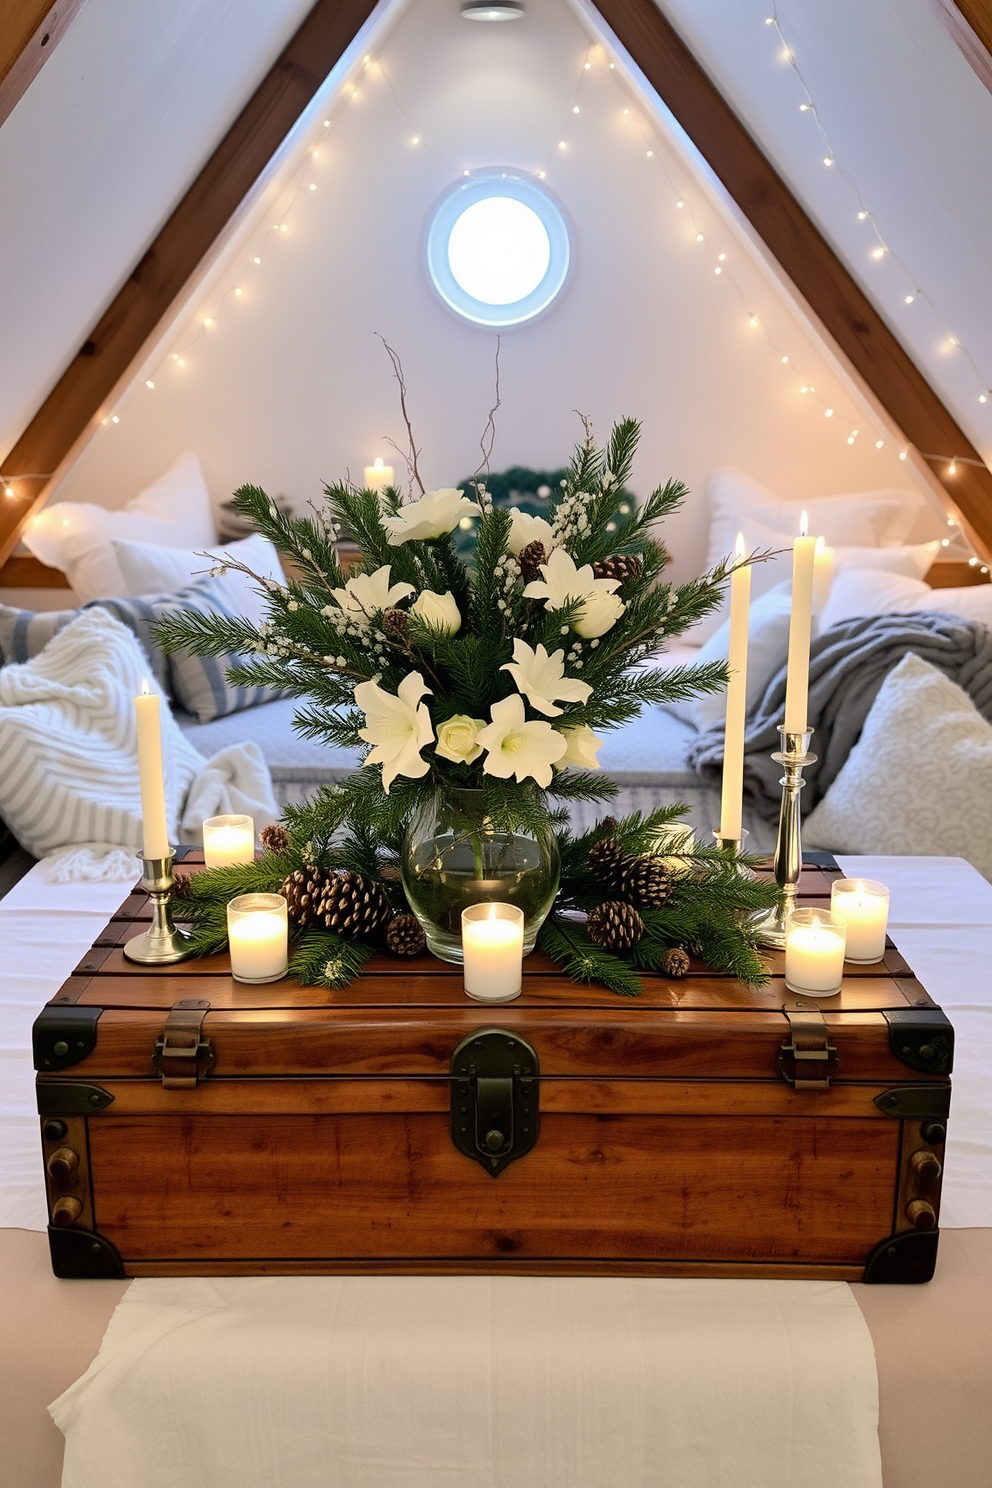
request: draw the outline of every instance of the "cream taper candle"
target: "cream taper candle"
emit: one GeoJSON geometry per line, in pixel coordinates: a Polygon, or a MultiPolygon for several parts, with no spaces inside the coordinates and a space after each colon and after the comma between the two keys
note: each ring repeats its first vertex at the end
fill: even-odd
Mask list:
{"type": "Polygon", "coordinates": [[[829,597],[832,584],[835,558],[834,550],[826,545],[825,540],[821,536],[816,538],[812,599],[813,614],[819,616],[829,597]]]}
{"type": "Polygon", "coordinates": [[[730,676],[727,692],[720,828],[721,838],[737,840],[741,838],[748,634],[751,582],[751,567],[743,563],[746,552],[742,533],[738,533],[736,547],[737,567],[732,571],[730,579],[730,629],[728,664],[730,676]]]}
{"type": "Polygon", "coordinates": [[[817,537],[807,536],[807,513],[803,511],[799,534],[793,544],[793,573],[785,709],[785,728],[787,732],[802,733],[807,729],[809,661],[812,615],[813,580],[817,537]]]}
{"type": "Polygon", "coordinates": [[[158,859],[168,857],[170,849],[166,807],[161,735],[160,696],[150,692],[147,681],[143,681],[141,693],[135,698],[139,778],[142,816],[143,858],[158,859]]]}

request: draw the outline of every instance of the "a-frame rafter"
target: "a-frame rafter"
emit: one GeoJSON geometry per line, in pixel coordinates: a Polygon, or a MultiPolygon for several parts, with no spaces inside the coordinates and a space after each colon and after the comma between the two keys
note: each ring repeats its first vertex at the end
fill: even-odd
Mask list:
{"type": "MultiPolygon", "coordinates": [[[[974,465],[959,463],[954,478],[939,472],[978,550],[992,557],[992,477],[963,431],[652,0],[597,0],[603,20],[651,83],[864,383],[915,449],[979,461],[974,465]]],[[[327,76],[370,15],[374,0],[319,0],[5,460],[4,475],[14,482],[19,472],[56,470],[95,422],[107,398],[136,359],[327,76]]],[[[0,504],[0,564],[10,555],[26,519],[46,495],[43,487],[32,500],[0,504]]]]}

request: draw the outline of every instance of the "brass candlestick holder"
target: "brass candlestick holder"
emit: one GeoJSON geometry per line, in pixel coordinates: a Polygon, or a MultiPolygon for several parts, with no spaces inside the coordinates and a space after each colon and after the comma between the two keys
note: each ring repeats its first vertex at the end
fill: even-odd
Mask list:
{"type": "Polygon", "coordinates": [[[738,874],[750,878],[754,876],[751,869],[738,861],[745,850],[745,842],[749,834],[748,829],[741,829],[740,837],[730,837],[724,836],[719,828],[713,830],[712,834],[717,847],[736,867],[738,874]]]}
{"type": "Polygon", "coordinates": [[[784,767],[784,774],[780,782],[782,790],[774,864],[775,881],[784,893],[783,908],[762,912],[754,922],[759,941],[762,945],[784,949],[787,917],[795,905],[802,862],[800,811],[800,793],[805,783],[803,776],[804,768],[816,762],[817,756],[809,752],[813,729],[797,732],[778,726],[782,743],[781,750],[772,754],[771,758],[784,767]]]}
{"type": "Polygon", "coordinates": [[[160,858],[146,858],[139,853],[142,869],[141,887],[149,894],[152,911],[152,924],[148,930],[124,943],[123,952],[127,959],[144,964],[159,965],[177,962],[190,954],[188,933],[173,925],[170,900],[174,880],[173,873],[174,853],[171,849],[168,854],[160,858]]]}

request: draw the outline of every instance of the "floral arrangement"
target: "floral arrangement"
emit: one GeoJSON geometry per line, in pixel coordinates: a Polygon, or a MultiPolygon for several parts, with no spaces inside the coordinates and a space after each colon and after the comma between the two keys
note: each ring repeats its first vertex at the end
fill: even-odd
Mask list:
{"type": "MultiPolygon", "coordinates": [[[[660,669],[651,658],[719,601],[725,567],[680,586],[665,581],[666,550],[655,534],[657,522],[677,508],[687,492],[671,480],[638,504],[627,488],[640,425],[624,419],[600,448],[588,428],[542,517],[496,507],[480,473],[471,489],[424,490],[412,446],[410,500],[395,487],[378,494],[343,483],[325,486],[325,501],[303,518],[281,511],[258,486],[241,487],[232,506],[275,544],[288,561],[286,583],[255,578],[267,597],[267,618],[258,630],[240,619],[179,612],[158,627],[163,646],[236,658],[228,674],[235,684],[277,686],[302,699],[294,725],[307,736],[361,751],[362,769],[286,815],[281,858],[237,886],[257,888],[296,864],[328,871],[359,862],[369,879],[390,868],[395,882],[404,827],[429,796],[445,800],[469,790],[477,792],[489,830],[556,832],[563,869],[562,890],[539,943],[576,976],[624,980],[606,961],[620,949],[630,991],[630,963],[652,966],[651,944],[705,947],[712,962],[759,981],[763,974],[744,911],[769,906],[778,891],[746,878],[713,849],[692,845],[665,908],[651,903],[640,918],[639,958],[625,934],[597,944],[579,920],[566,922],[565,911],[587,912],[596,881],[579,862],[599,838],[609,838],[621,853],[650,856],[662,830],[686,810],[680,805],[573,840],[565,828],[568,801],[609,801],[617,789],[597,768],[603,735],[635,718],[643,707],[718,689],[727,679],[721,664],[660,669]],[[474,517],[477,539],[471,567],[458,554],[453,537],[465,517],[474,517]],[[338,564],[336,542],[344,530],[356,541],[364,560],[347,574],[338,564]],[[723,926],[708,938],[684,908],[690,896],[723,926]],[[677,934],[667,934],[659,918],[683,902],[677,934]]],[[[356,971],[336,939],[307,958],[305,976],[332,986],[356,971]],[[321,957],[336,972],[314,976],[321,957]]],[[[192,884],[209,949],[219,933],[208,872],[192,884]]],[[[216,901],[233,886],[216,879],[216,901]]]]}

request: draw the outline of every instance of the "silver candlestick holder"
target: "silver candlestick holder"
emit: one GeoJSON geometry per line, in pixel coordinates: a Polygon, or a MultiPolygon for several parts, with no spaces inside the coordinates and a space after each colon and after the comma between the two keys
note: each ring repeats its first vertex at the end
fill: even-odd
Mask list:
{"type": "Polygon", "coordinates": [[[784,949],[787,918],[795,905],[802,862],[800,811],[800,793],[804,785],[803,769],[817,761],[817,755],[808,752],[813,730],[791,731],[780,725],[781,750],[770,755],[772,759],[783,766],[782,790],[774,864],[774,877],[784,896],[783,907],[761,912],[754,923],[759,943],[774,948],[784,949]]]}
{"type": "Polygon", "coordinates": [[[144,964],[159,965],[177,962],[190,954],[188,933],[174,926],[170,901],[174,878],[173,873],[174,853],[171,849],[168,854],[160,858],[146,858],[139,853],[142,869],[141,887],[148,893],[152,911],[152,924],[148,930],[124,943],[123,952],[127,959],[144,964]]]}

